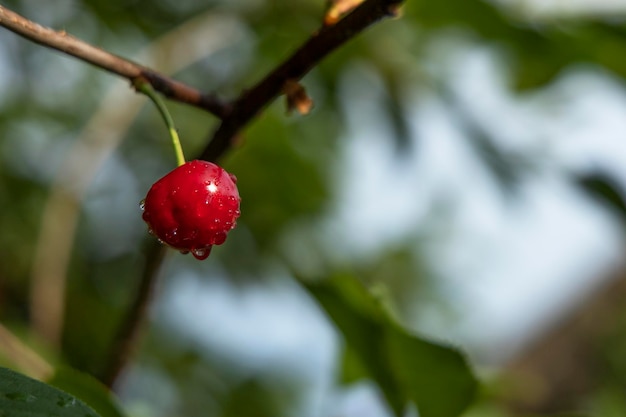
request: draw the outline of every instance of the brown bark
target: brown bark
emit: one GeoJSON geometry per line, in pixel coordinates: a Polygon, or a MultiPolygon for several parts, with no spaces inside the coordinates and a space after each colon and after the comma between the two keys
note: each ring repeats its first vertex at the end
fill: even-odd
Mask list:
{"type": "Polygon", "coordinates": [[[619,319],[626,305],[626,269],[617,270],[609,280],[602,279],[606,284],[591,294],[574,309],[549,330],[538,338],[512,360],[507,367],[506,371],[518,388],[508,403],[511,409],[518,414],[537,413],[553,413],[567,411],[582,411],[584,399],[602,385],[604,377],[611,372],[603,355],[606,341],[621,330],[622,323],[619,319]]]}

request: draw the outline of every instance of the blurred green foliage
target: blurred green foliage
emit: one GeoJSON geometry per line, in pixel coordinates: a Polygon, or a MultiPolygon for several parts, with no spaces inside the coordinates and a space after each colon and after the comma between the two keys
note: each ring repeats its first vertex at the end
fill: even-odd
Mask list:
{"type": "MultiPolygon", "coordinates": [[[[337,368],[343,368],[346,385],[365,378],[375,381],[394,412],[399,416],[412,401],[424,417],[458,416],[472,400],[476,382],[463,356],[454,349],[413,336],[388,316],[388,309],[407,315],[416,299],[436,303],[436,284],[427,263],[446,260],[428,259],[421,241],[409,240],[366,259],[350,256],[350,248],[327,247],[317,236],[338,200],[339,155],[351,107],[342,104],[341,79],[350,78],[351,64],[365,63],[377,73],[387,91],[383,115],[392,128],[388,140],[402,156],[413,140],[406,93],[410,86],[448,98],[428,63],[430,47],[443,37],[485,45],[502,53],[516,89],[542,88],[568,66],[588,62],[625,77],[626,73],[624,22],[618,19],[596,19],[528,22],[511,10],[483,0],[445,0],[407,2],[402,18],[377,24],[333,54],[303,80],[316,105],[308,117],[286,117],[283,101],[275,102],[245,130],[242,142],[223,160],[227,169],[236,174],[243,201],[240,224],[205,264],[168,259],[165,270],[168,282],[192,270],[208,281],[215,275],[231,277],[234,287],[271,280],[276,268],[294,276],[332,277],[347,270],[354,271],[348,279],[304,286],[327,313],[346,344],[337,368]],[[383,285],[389,292],[392,307],[377,304],[363,289],[383,285]],[[284,248],[295,246],[304,242],[295,257],[284,248]]],[[[53,179],[90,118],[96,112],[103,96],[120,80],[0,30],[0,320],[22,330],[29,322],[30,273],[41,220],[53,179]]],[[[96,376],[101,371],[114,334],[136,291],[143,261],[142,243],[147,237],[136,206],[151,183],[171,168],[172,160],[165,130],[150,107],[136,119],[109,164],[100,171],[83,204],[68,271],[63,341],[56,356],[64,363],[96,376]],[[118,186],[125,191],[123,202],[115,202],[118,186]],[[120,232],[103,235],[103,230],[120,232]]],[[[248,31],[241,43],[199,60],[175,75],[201,89],[214,89],[229,98],[255,83],[319,27],[323,13],[323,1],[280,2],[244,0],[236,1],[148,0],[37,2],[8,0],[2,4],[43,24],[61,28],[96,45],[131,58],[141,48],[198,15],[223,13],[236,18],[248,31]]],[[[311,387],[296,378],[262,371],[241,377],[241,365],[221,361],[219,356],[177,340],[162,323],[152,322],[134,367],[154,369],[177,396],[172,410],[158,411],[145,399],[148,415],[274,416],[314,415],[314,411],[301,409],[303,393],[311,387]]],[[[508,190],[532,165],[521,155],[507,153],[463,115],[462,104],[448,103],[495,178],[508,190]]],[[[171,104],[189,156],[200,151],[218,121],[196,109],[171,104]]],[[[590,179],[582,184],[623,212],[623,199],[609,181],[590,179]]],[[[626,410],[626,406],[610,385],[597,395],[598,409],[626,410]]],[[[498,406],[480,403],[467,416],[507,416],[498,406]]],[[[127,405],[135,400],[122,393],[127,405]]]]}
{"type": "Polygon", "coordinates": [[[345,339],[347,354],[352,356],[346,362],[352,366],[346,370],[351,380],[367,377],[373,378],[379,385],[396,416],[402,416],[408,405],[407,400],[415,402],[422,416],[447,417],[460,415],[474,398],[476,383],[464,357],[453,349],[431,343],[409,334],[395,323],[378,303],[353,276],[339,276],[320,284],[308,286],[309,290],[331,317],[345,339]]]}

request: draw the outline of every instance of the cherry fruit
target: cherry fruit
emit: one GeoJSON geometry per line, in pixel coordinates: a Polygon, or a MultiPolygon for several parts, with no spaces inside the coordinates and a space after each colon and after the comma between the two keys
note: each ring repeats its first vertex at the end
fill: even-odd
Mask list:
{"type": "Polygon", "coordinates": [[[212,246],[224,243],[228,232],[236,226],[236,220],[240,215],[240,199],[236,184],[236,178],[217,165],[206,161],[194,160],[181,165],[153,184],[142,203],[143,219],[148,225],[150,233],[154,234],[160,241],[184,253],[191,252],[194,257],[201,260],[209,256],[212,246]]]}

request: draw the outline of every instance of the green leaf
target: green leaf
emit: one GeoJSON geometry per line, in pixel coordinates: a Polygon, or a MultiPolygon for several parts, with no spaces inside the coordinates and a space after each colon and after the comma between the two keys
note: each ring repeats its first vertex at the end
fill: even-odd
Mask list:
{"type": "Polygon", "coordinates": [[[0,416],[5,417],[102,417],[81,401],[69,394],[44,383],[30,378],[5,368],[0,368],[0,416]]]}
{"type": "Polygon", "coordinates": [[[109,390],[97,380],[89,375],[70,368],[61,368],[56,370],[55,374],[48,383],[69,393],[86,402],[103,417],[125,417],[121,410],[115,399],[109,390]]]}
{"type": "Polygon", "coordinates": [[[460,415],[474,399],[477,383],[463,355],[453,348],[430,342],[410,334],[395,323],[379,302],[353,277],[343,275],[321,283],[307,285],[308,289],[328,314],[345,338],[352,369],[356,371],[351,376],[364,372],[378,384],[387,401],[397,416],[402,415],[407,405],[412,402],[416,404],[422,417],[452,417],[460,415]],[[360,362],[359,368],[354,365],[355,359],[360,362]]]}
{"type": "Polygon", "coordinates": [[[442,417],[459,415],[470,403],[474,397],[476,389],[476,382],[469,369],[465,359],[458,351],[449,347],[435,344],[413,336],[397,328],[387,333],[387,347],[389,364],[400,386],[404,388],[406,397],[413,399],[418,406],[422,416],[442,417]]]}

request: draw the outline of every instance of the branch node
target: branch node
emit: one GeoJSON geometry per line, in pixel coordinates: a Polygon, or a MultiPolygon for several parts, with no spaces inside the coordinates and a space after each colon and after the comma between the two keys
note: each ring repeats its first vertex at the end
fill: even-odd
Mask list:
{"type": "Polygon", "coordinates": [[[305,115],[309,113],[313,106],[313,100],[308,95],[304,87],[295,79],[288,79],[283,86],[283,93],[285,94],[287,107],[287,114],[289,115],[295,110],[301,115],[305,115]]]}
{"type": "Polygon", "coordinates": [[[331,26],[335,24],[348,13],[354,9],[365,0],[329,0],[327,10],[324,17],[324,26],[331,26]]]}
{"type": "Polygon", "coordinates": [[[150,84],[149,80],[144,77],[141,75],[129,79],[131,87],[138,93],[142,93],[142,86],[146,84],[150,84]]]}
{"type": "Polygon", "coordinates": [[[388,6],[387,11],[387,16],[391,18],[397,18],[402,17],[403,11],[402,4],[400,3],[396,3],[388,6]]]}

